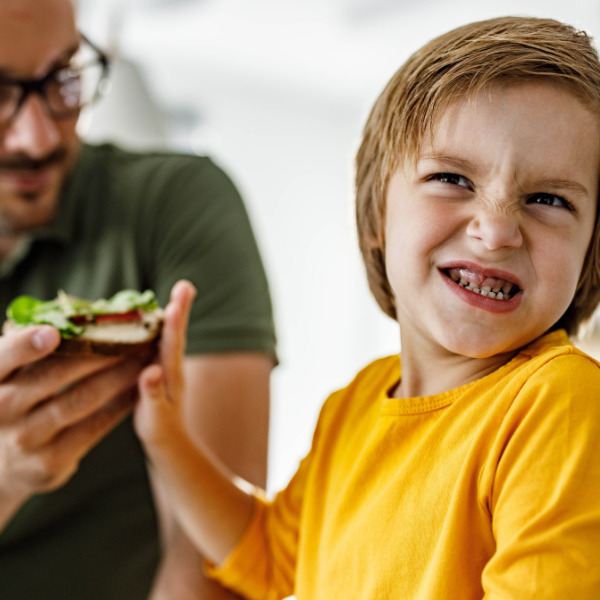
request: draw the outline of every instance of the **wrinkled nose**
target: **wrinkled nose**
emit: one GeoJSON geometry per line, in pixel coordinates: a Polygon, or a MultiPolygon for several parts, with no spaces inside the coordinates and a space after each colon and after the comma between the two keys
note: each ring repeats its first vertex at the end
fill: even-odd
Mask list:
{"type": "Polygon", "coordinates": [[[504,248],[516,248],[522,245],[523,239],[519,223],[516,215],[507,214],[493,209],[481,209],[470,221],[467,227],[467,235],[483,244],[486,249],[491,250],[496,250],[504,248]]]}
{"type": "Polygon", "coordinates": [[[53,118],[48,115],[42,98],[36,94],[31,94],[25,101],[18,112],[10,122],[5,129],[3,143],[5,152],[11,154],[23,154],[35,159],[43,158],[57,148],[61,140],[60,132],[53,118]]]}

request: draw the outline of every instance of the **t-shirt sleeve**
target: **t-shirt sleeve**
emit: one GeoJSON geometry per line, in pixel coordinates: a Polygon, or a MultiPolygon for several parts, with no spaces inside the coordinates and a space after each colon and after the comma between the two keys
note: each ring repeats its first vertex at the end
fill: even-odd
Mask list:
{"type": "Polygon", "coordinates": [[[275,356],[275,337],[271,302],[265,271],[246,209],[236,188],[224,171],[208,158],[177,156],[156,163],[156,169],[148,175],[145,188],[146,206],[141,216],[144,229],[142,254],[146,257],[148,276],[162,304],[167,302],[172,285],[180,278],[190,279],[198,291],[190,318],[187,353],[242,351],[262,351],[275,356]]]}
{"type": "Polygon", "coordinates": [[[573,354],[554,358],[530,378],[518,395],[499,435],[504,441],[498,464],[494,468],[493,494],[489,500],[496,551],[482,573],[486,600],[531,599],[563,600],[569,598],[588,600],[600,598],[600,398],[600,370],[597,364],[584,356],[573,354]]]}
{"type": "Polygon", "coordinates": [[[282,599],[291,596],[295,590],[298,558],[302,537],[319,535],[314,523],[308,523],[306,517],[313,493],[309,493],[310,482],[315,476],[314,468],[323,445],[328,443],[328,421],[332,418],[336,395],[332,395],[323,405],[314,431],[310,451],[300,462],[297,470],[285,488],[276,494],[272,500],[267,500],[264,495],[257,494],[255,508],[250,523],[240,541],[223,563],[209,568],[208,575],[230,589],[250,599],[282,599]]]}
{"type": "Polygon", "coordinates": [[[264,496],[257,495],[252,518],[241,540],[221,565],[208,567],[207,574],[224,586],[250,599],[256,600],[288,598],[294,590],[300,520],[305,480],[310,459],[310,455],[302,461],[298,470],[286,488],[277,494],[272,501],[267,501],[264,496]]]}

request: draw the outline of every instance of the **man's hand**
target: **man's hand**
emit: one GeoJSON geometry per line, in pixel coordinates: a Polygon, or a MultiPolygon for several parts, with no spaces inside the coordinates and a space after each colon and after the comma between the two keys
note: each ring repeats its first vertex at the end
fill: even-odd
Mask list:
{"type": "Polygon", "coordinates": [[[137,377],[143,366],[140,362],[103,357],[67,358],[50,354],[60,344],[60,336],[54,328],[46,326],[28,328],[0,338],[0,531],[19,508],[32,494],[53,490],[61,486],[74,474],[82,457],[133,408],[137,377]]]}

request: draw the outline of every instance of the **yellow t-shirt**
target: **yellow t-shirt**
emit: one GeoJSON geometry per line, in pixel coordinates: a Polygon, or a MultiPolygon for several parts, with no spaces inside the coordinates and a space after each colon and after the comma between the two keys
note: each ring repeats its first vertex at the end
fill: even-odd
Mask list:
{"type": "Polygon", "coordinates": [[[600,365],[571,345],[564,331],[557,331],[538,340],[492,374],[448,392],[429,397],[394,399],[387,394],[401,378],[399,357],[381,359],[362,370],[348,387],[331,395],[322,409],[310,451],[289,485],[270,502],[260,499],[249,527],[239,545],[213,575],[249,598],[283,598],[295,593],[297,599],[424,600],[516,599],[595,600],[600,599],[600,365]]]}

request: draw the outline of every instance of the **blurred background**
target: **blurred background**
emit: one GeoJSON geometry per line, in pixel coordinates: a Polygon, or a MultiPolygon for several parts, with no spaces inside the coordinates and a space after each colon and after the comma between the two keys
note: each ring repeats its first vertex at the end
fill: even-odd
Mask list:
{"type": "Polygon", "coordinates": [[[246,201],[270,281],[278,330],[280,363],[273,376],[269,487],[272,492],[284,486],[309,446],[319,408],[329,393],[346,384],[363,365],[375,358],[400,350],[396,324],[383,315],[370,297],[356,241],[352,200],[353,158],[369,108],[393,72],[414,51],[437,34],[467,22],[508,14],[551,17],[566,21],[600,39],[600,4],[599,0],[203,0],[78,0],[80,29],[114,58],[112,92],[82,116],[81,134],[90,141],[112,140],[131,148],[166,148],[211,155],[232,176],[246,201]]]}

